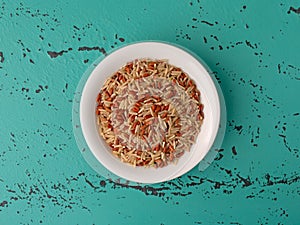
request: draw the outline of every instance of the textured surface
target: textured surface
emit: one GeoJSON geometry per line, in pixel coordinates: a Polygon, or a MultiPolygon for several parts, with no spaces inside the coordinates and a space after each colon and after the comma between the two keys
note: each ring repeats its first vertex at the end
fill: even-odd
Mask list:
{"type": "Polygon", "coordinates": [[[199,1],[100,1],[0,1],[0,220],[0,224],[236,224],[299,224],[300,192],[300,139],[300,106],[299,102],[300,72],[299,49],[300,6],[298,1],[199,1]],[[77,148],[72,131],[71,114],[74,91],[83,73],[95,59],[116,47],[135,41],[156,39],[176,43],[188,48],[203,58],[213,71],[221,86],[226,100],[228,112],[227,130],[222,148],[217,158],[207,170],[201,173],[195,169],[179,179],[162,184],[143,186],[131,186],[113,183],[100,177],[86,164],[77,148]]]}

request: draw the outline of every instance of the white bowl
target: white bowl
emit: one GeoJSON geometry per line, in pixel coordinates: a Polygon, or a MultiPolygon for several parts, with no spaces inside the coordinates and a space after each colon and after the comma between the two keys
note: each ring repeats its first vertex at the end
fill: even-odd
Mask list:
{"type": "Polygon", "coordinates": [[[177,177],[190,170],[201,161],[210,149],[217,134],[220,120],[220,104],[218,94],[215,86],[208,72],[203,65],[196,58],[186,51],[179,47],[164,43],[156,42],[141,42],[123,47],[113,52],[103,59],[91,73],[84,87],[81,98],[80,105],[80,121],[83,134],[87,144],[97,160],[111,172],[124,179],[141,183],[156,183],[166,181],[177,177]],[[95,110],[96,108],[96,98],[105,80],[125,64],[138,58],[167,59],[169,63],[182,69],[194,80],[201,94],[201,101],[204,105],[204,113],[205,117],[195,144],[191,148],[190,152],[185,153],[179,160],[177,164],[171,164],[165,167],[156,169],[155,168],[133,167],[122,162],[112,155],[111,151],[104,141],[99,135],[96,120],[95,110]]]}

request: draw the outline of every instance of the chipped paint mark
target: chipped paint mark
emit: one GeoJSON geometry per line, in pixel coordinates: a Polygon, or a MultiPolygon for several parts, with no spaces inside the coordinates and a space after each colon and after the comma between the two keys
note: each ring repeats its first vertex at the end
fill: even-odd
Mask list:
{"type": "Polygon", "coordinates": [[[285,75],[289,75],[286,77],[289,77],[291,79],[300,80],[300,76],[299,75],[300,71],[300,67],[295,66],[290,64],[286,65],[286,64],[284,61],[279,64],[278,65],[280,69],[279,74],[285,75]]]}
{"type": "Polygon", "coordinates": [[[238,131],[239,134],[243,133],[242,132],[243,126],[241,125],[235,125],[233,129],[237,131],[238,131]]]}
{"type": "Polygon", "coordinates": [[[9,203],[7,201],[3,201],[0,203],[0,207],[4,207],[9,203]]]}
{"type": "Polygon", "coordinates": [[[204,20],[202,20],[201,23],[206,24],[210,26],[214,26],[214,24],[204,20]]]}
{"type": "Polygon", "coordinates": [[[218,154],[215,159],[217,161],[221,160],[224,156],[221,152],[225,150],[223,149],[218,149],[217,152],[218,150],[218,154]]]}
{"type": "Polygon", "coordinates": [[[292,11],[293,12],[297,14],[300,14],[300,7],[298,8],[297,9],[291,6],[287,12],[289,15],[292,11]]]}
{"type": "Polygon", "coordinates": [[[0,62],[3,63],[5,58],[4,59],[4,55],[2,51],[0,51],[0,62]]]}
{"type": "Polygon", "coordinates": [[[77,30],[81,30],[75,25],[73,25],[73,28],[77,30]]]}
{"type": "Polygon", "coordinates": [[[252,183],[249,177],[245,178],[241,177],[238,173],[237,176],[243,183],[243,187],[247,187],[251,185],[252,185],[252,183]]]}
{"type": "Polygon", "coordinates": [[[237,155],[236,147],[234,146],[233,145],[232,150],[233,155],[237,155]]]}
{"type": "Polygon", "coordinates": [[[169,190],[171,189],[169,187],[165,187],[155,188],[150,186],[144,185],[146,186],[138,185],[131,185],[118,182],[114,182],[110,181],[112,184],[113,182],[113,188],[120,187],[133,189],[138,190],[142,192],[146,195],[150,195],[157,196],[161,197],[165,195],[164,191],[169,190]]]}
{"type": "MultiPolygon", "coordinates": [[[[299,149],[295,148],[293,148],[288,144],[286,135],[282,134],[277,135],[282,138],[284,145],[288,151],[292,153],[298,158],[300,156],[297,154],[299,151],[299,149]]],[[[283,128],[284,130],[286,129],[284,128],[283,128]]]]}
{"type": "Polygon", "coordinates": [[[257,49],[258,47],[256,43],[252,44],[250,41],[246,40],[245,42],[247,46],[248,46],[253,49],[257,49]]]}
{"type": "Polygon", "coordinates": [[[105,55],[107,55],[107,54],[106,50],[102,47],[97,46],[95,47],[90,47],[82,46],[84,47],[80,47],[79,46],[78,51],[98,51],[105,55]]]}
{"type": "Polygon", "coordinates": [[[72,51],[72,48],[68,48],[68,50],[62,50],[58,52],[52,51],[47,51],[47,53],[50,57],[51,58],[55,58],[59,56],[61,56],[65,53],[69,53],[67,52],[72,51]]]}
{"type": "Polygon", "coordinates": [[[265,176],[266,182],[263,186],[271,186],[281,184],[290,185],[294,183],[296,183],[300,181],[300,176],[299,174],[295,174],[288,177],[285,173],[282,177],[271,176],[268,172],[265,176]]]}
{"type": "Polygon", "coordinates": [[[86,178],[85,177],[85,182],[91,187],[94,189],[98,188],[94,186],[93,183],[86,178]]]}

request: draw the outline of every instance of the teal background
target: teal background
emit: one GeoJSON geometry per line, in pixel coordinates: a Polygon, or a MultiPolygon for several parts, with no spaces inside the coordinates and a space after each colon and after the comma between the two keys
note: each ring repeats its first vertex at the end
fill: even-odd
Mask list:
{"type": "Polygon", "coordinates": [[[236,1],[207,0],[175,1],[168,0],[114,1],[77,0],[71,1],[0,1],[0,197],[0,224],[206,224],[300,224],[300,166],[299,162],[300,146],[300,105],[299,100],[300,78],[299,43],[300,29],[300,1],[236,1]],[[142,40],[161,40],[181,45],[193,51],[205,61],[214,73],[223,91],[227,107],[227,129],[223,145],[216,159],[206,171],[200,172],[195,168],[187,174],[170,182],[153,185],[139,185],[113,182],[98,175],[88,165],[77,148],[72,129],[72,100],[79,80],[91,63],[106,52],[129,43],[142,40]]]}

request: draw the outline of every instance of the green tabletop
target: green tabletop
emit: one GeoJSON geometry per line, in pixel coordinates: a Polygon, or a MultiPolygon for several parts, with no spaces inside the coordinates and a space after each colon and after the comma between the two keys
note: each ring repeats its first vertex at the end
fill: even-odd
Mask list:
{"type": "Polygon", "coordinates": [[[300,41],[300,1],[243,1],[199,0],[181,1],[169,0],[141,1],[101,0],[12,1],[0,0],[0,194],[0,225],[25,224],[78,224],[82,225],[103,224],[149,224],[153,225],[196,224],[300,224],[300,138],[300,62],[299,57],[300,41]],[[203,173],[196,168],[179,178],[165,183],[150,185],[139,185],[114,182],[99,175],[86,163],[77,147],[73,133],[72,120],[72,102],[77,85],[84,73],[94,60],[126,44],[144,40],[158,40],[178,44],[194,52],[204,60],[213,72],[223,91],[227,108],[227,128],[223,144],[215,160],[203,173]]]}

